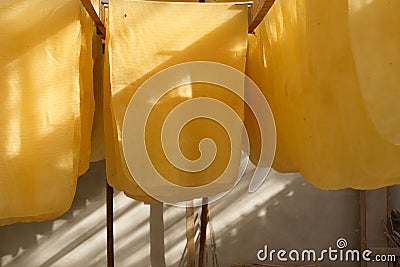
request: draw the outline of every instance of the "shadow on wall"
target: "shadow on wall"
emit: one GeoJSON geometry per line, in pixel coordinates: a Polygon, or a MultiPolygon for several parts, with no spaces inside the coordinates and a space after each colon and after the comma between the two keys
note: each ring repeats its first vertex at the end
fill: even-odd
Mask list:
{"type": "MultiPolygon", "coordinates": [[[[243,264],[262,263],[257,260],[257,252],[267,244],[269,249],[281,249],[292,250],[316,249],[317,252],[330,246],[335,248],[337,239],[344,238],[348,241],[349,248],[359,248],[359,224],[358,191],[353,190],[325,191],[320,190],[308,184],[297,174],[282,175],[274,172],[260,190],[253,194],[249,194],[241,189],[240,200],[233,200],[239,195],[233,194],[225,199],[223,203],[235,202],[231,204],[236,209],[232,211],[236,217],[219,226],[225,215],[223,211],[227,209],[226,205],[217,204],[212,209],[213,220],[216,225],[216,235],[218,251],[221,266],[229,266],[233,264],[243,264]],[[265,198],[261,203],[257,200],[265,198]],[[270,197],[263,197],[269,193],[270,197]],[[250,210],[249,207],[256,203],[250,210]]],[[[333,263],[326,261],[322,263],[332,266],[358,266],[360,263],[351,263],[341,262],[333,263]]],[[[273,262],[267,261],[263,263],[285,264],[276,260],[276,255],[273,262]]]]}
{"type": "MultiPolygon", "coordinates": [[[[350,248],[359,248],[359,226],[358,191],[354,190],[322,191],[308,184],[297,174],[289,174],[285,175],[274,172],[256,193],[248,194],[247,189],[252,172],[250,170],[235,190],[219,201],[210,206],[217,243],[217,253],[221,266],[229,266],[235,263],[257,263],[256,253],[266,245],[271,249],[315,249],[319,251],[331,245],[334,249],[337,238],[346,238],[350,248]]],[[[90,171],[79,179],[76,196],[70,211],[57,220],[38,223],[22,223],[0,227],[0,257],[4,266],[78,266],[83,264],[87,266],[105,266],[106,258],[105,217],[104,162],[99,162],[91,165],[90,171]]],[[[114,217],[116,266],[151,266],[151,262],[163,264],[163,241],[151,245],[154,250],[150,250],[151,230],[154,238],[160,238],[165,235],[165,248],[166,266],[178,266],[185,243],[185,210],[180,208],[164,206],[164,227],[161,218],[161,206],[157,206],[153,211],[153,224],[156,229],[150,230],[149,219],[152,215],[148,206],[127,198],[120,192],[114,196],[114,217]]],[[[370,206],[368,210],[370,216],[381,222],[382,218],[379,214],[383,208],[370,206]]],[[[338,262],[334,263],[324,262],[329,266],[358,266],[357,263],[338,262]]],[[[375,194],[368,194],[373,202],[381,198],[375,194]]],[[[380,235],[384,234],[380,223],[375,231],[380,235]]],[[[281,264],[275,260],[273,264],[281,264]]],[[[398,186],[392,190],[399,190],[398,186]]]]}
{"type": "MultiPolygon", "coordinates": [[[[289,174],[285,175],[274,172],[256,193],[248,194],[247,189],[252,172],[250,170],[235,190],[219,201],[210,205],[217,246],[217,252],[220,266],[230,266],[236,263],[258,263],[256,253],[266,245],[271,249],[315,249],[319,251],[330,246],[335,247],[337,238],[346,238],[350,248],[359,248],[359,228],[358,191],[352,190],[326,191],[319,190],[308,184],[297,174],[289,174]]],[[[0,228],[0,255],[3,265],[16,267],[35,266],[106,266],[105,199],[104,162],[92,163],[88,173],[79,179],[76,196],[70,211],[57,220],[38,223],[21,223],[0,228]]],[[[186,242],[185,235],[185,209],[168,206],[163,207],[164,226],[161,220],[161,206],[150,207],[139,202],[126,198],[121,191],[114,194],[115,266],[159,266],[164,265],[162,249],[165,244],[165,266],[178,266],[186,242]],[[150,239],[161,239],[164,234],[166,240],[150,245],[150,239]],[[153,223],[148,222],[153,215],[153,223]],[[151,224],[156,229],[149,229],[151,224]]],[[[338,262],[334,263],[324,262],[329,266],[358,266],[357,263],[338,262]]],[[[282,264],[274,260],[273,264],[282,264]]],[[[371,209],[371,216],[375,213],[371,209]]]]}

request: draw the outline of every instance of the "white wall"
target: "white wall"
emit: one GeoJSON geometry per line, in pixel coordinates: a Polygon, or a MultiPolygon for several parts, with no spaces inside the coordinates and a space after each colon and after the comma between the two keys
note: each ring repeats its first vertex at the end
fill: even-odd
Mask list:
{"type": "MultiPolygon", "coordinates": [[[[249,174],[240,185],[226,197],[211,206],[211,215],[217,246],[217,253],[220,266],[229,266],[235,263],[257,263],[256,252],[266,244],[272,249],[313,249],[320,250],[330,246],[335,247],[337,238],[346,238],[349,248],[359,248],[359,192],[354,190],[321,191],[306,183],[296,174],[285,175],[273,173],[268,180],[256,193],[250,194],[246,191],[249,174]]],[[[105,187],[104,162],[99,162],[91,165],[90,171],[79,179],[76,197],[71,210],[57,220],[38,223],[18,224],[0,227],[0,266],[33,266],[106,266],[105,187]]],[[[178,266],[185,244],[185,210],[177,207],[164,206],[164,232],[162,229],[161,206],[152,206],[152,254],[150,247],[150,206],[127,198],[120,192],[115,192],[114,201],[115,206],[114,217],[116,266],[148,266],[163,267],[163,244],[160,236],[165,235],[165,266],[178,266]]],[[[367,193],[368,225],[368,245],[372,247],[385,246],[386,240],[383,234],[383,220],[385,216],[384,190],[374,190],[367,193]]],[[[393,203],[400,207],[399,187],[393,189],[393,203]]],[[[359,266],[359,263],[325,262],[331,266],[359,266]]]]}

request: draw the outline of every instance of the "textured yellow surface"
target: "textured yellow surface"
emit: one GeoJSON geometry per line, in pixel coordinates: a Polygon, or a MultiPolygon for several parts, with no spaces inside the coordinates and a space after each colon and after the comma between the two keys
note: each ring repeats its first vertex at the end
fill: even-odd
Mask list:
{"type": "Polygon", "coordinates": [[[81,8],[79,0],[56,0],[52,1],[0,1],[0,30],[2,37],[0,41],[0,98],[2,102],[2,115],[0,119],[0,225],[24,221],[35,221],[55,218],[63,213],[70,207],[75,191],[77,175],[85,171],[87,165],[89,149],[85,144],[90,143],[90,110],[93,104],[90,97],[91,85],[91,61],[86,58],[91,48],[92,23],[81,8]],[[81,110],[88,113],[81,118],[81,110]]]}
{"type": "MultiPolygon", "coordinates": [[[[104,109],[107,170],[108,181],[114,187],[125,192],[130,197],[147,202],[155,201],[145,194],[132,179],[122,154],[121,135],[124,114],[131,98],[142,83],[152,75],[170,66],[183,62],[199,60],[223,63],[243,71],[245,66],[247,22],[247,7],[230,4],[213,4],[169,3],[113,0],[110,4],[110,8],[107,45],[107,53],[105,61],[106,68],[110,59],[111,77],[105,74],[104,109]]],[[[169,163],[162,151],[160,141],[161,127],[166,115],[178,104],[186,100],[202,96],[219,99],[232,107],[239,116],[243,118],[243,102],[233,95],[212,85],[206,85],[201,83],[178,87],[169,93],[158,102],[149,118],[146,130],[146,146],[155,167],[168,180],[178,185],[193,186],[205,184],[216,178],[227,165],[230,146],[226,133],[217,125],[206,119],[195,120],[190,127],[184,128],[180,140],[182,151],[190,159],[199,158],[198,143],[204,136],[214,139],[219,150],[214,163],[210,168],[198,173],[190,173],[179,170],[169,163]]],[[[239,168],[240,149],[236,149],[233,155],[233,161],[239,168]]],[[[234,173],[231,183],[236,178],[234,173]]],[[[221,191],[227,190],[226,186],[221,191]]]]}
{"type": "MultiPolygon", "coordinates": [[[[307,181],[321,189],[337,189],[350,187],[360,189],[371,189],[399,183],[400,179],[400,74],[400,18],[398,14],[400,2],[396,0],[376,1],[277,0],[254,35],[249,35],[249,50],[247,72],[259,85],[269,101],[276,121],[278,140],[276,157],[273,167],[281,172],[300,171],[307,181]]],[[[257,148],[251,158],[257,160],[257,148]]],[[[258,146],[254,140],[253,145],[258,146]]]]}

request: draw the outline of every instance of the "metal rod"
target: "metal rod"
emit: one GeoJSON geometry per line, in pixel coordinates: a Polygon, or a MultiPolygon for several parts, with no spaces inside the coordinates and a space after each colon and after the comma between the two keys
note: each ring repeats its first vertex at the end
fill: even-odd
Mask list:
{"type": "Polygon", "coordinates": [[[263,20],[267,13],[274,3],[275,0],[253,0],[253,3],[248,12],[248,29],[249,33],[252,33],[255,29],[260,23],[263,20]]]}
{"type": "Polygon", "coordinates": [[[150,205],[150,250],[151,266],[164,267],[166,266],[165,259],[164,232],[163,208],[163,203],[154,203],[150,205]]]}
{"type": "Polygon", "coordinates": [[[107,219],[106,217],[107,225],[107,266],[110,267],[114,267],[114,243],[113,222],[113,189],[106,181],[106,213],[107,219]]]}
{"type": "MultiPolygon", "coordinates": [[[[367,248],[366,231],[366,193],[364,190],[360,190],[360,205],[359,203],[360,209],[360,245],[361,251],[363,251],[367,248]]],[[[367,267],[367,262],[363,260],[361,260],[360,266],[363,267],[367,267]]]]}
{"type": "MultiPolygon", "coordinates": [[[[263,19],[269,10],[272,6],[275,0],[253,0],[251,7],[249,7],[248,18],[248,23],[249,27],[248,28],[249,33],[253,32],[254,30],[259,24],[263,19]]],[[[100,11],[100,15],[97,13],[90,0],[80,0],[82,4],[92,19],[94,23],[98,29],[101,33],[103,39],[107,38],[106,37],[106,27],[103,22],[101,16],[102,18],[104,14],[100,11]]],[[[244,4],[248,5],[252,2],[245,2],[241,3],[235,3],[238,4],[244,4]]],[[[198,0],[198,2],[205,2],[205,0],[198,0]]],[[[100,3],[100,9],[104,7],[102,7],[100,3]]]]}
{"type": "Polygon", "coordinates": [[[90,0],[81,0],[81,2],[84,7],[93,21],[94,23],[101,33],[104,39],[106,36],[106,28],[100,18],[92,4],[90,0]]]}
{"type": "Polygon", "coordinates": [[[204,267],[204,262],[205,250],[207,234],[208,214],[208,198],[203,198],[203,202],[201,214],[200,234],[200,240],[199,259],[199,267],[204,267]]]}
{"type": "MultiPolygon", "coordinates": [[[[391,189],[389,185],[387,188],[386,186],[386,212],[387,216],[386,220],[387,226],[390,232],[389,234],[392,234],[392,230],[391,219],[391,189]]],[[[391,244],[389,237],[388,239],[388,244],[386,245],[390,246],[391,244]]]]}
{"type": "Polygon", "coordinates": [[[187,245],[188,265],[190,267],[195,267],[195,243],[194,238],[195,240],[194,220],[194,209],[193,207],[189,202],[186,208],[186,231],[187,245]]]}
{"type": "MultiPolygon", "coordinates": [[[[387,228],[389,232],[388,234],[390,235],[393,234],[393,228],[391,220],[391,190],[390,186],[387,186],[386,189],[386,211],[387,215],[386,222],[387,228]]],[[[387,238],[387,246],[390,247],[392,246],[389,236],[387,238]]],[[[392,267],[393,266],[393,262],[388,262],[388,267],[392,267]]]]}

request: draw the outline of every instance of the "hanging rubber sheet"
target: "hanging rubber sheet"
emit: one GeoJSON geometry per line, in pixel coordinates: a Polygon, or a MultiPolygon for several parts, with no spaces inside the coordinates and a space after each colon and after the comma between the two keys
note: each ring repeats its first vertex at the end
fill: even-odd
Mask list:
{"type": "MultiPolygon", "coordinates": [[[[274,115],[277,129],[277,150],[273,167],[281,172],[300,172],[307,181],[319,188],[326,189],[338,189],[350,187],[358,189],[372,189],[400,183],[400,38],[400,2],[395,0],[380,1],[314,0],[277,0],[254,34],[249,35],[249,47],[246,73],[255,80],[268,100],[274,115]]],[[[256,137],[251,137],[253,147],[251,157],[254,162],[258,161],[259,144],[256,137]]],[[[255,123],[248,119],[247,124],[251,125],[255,123]]]]}
{"type": "MultiPolygon", "coordinates": [[[[134,178],[146,179],[147,172],[140,177],[133,177],[127,166],[122,145],[122,134],[125,113],[131,100],[140,86],[150,77],[160,71],[180,63],[195,61],[210,61],[224,64],[244,72],[247,40],[247,6],[230,4],[176,3],[114,0],[110,2],[107,42],[106,69],[109,63],[110,75],[105,75],[104,109],[107,173],[108,182],[118,190],[122,190],[130,197],[147,202],[155,202],[135,183],[134,178]]],[[[199,118],[193,120],[184,127],[179,137],[179,144],[182,152],[190,161],[200,158],[199,142],[206,137],[215,141],[217,154],[209,167],[197,172],[185,171],[171,164],[164,153],[161,135],[163,123],[168,115],[177,106],[185,101],[201,97],[216,99],[230,106],[243,121],[244,102],[234,94],[219,86],[205,83],[193,83],[180,86],[164,95],[160,100],[149,104],[153,107],[145,127],[136,126],[136,131],[145,131],[146,149],[154,167],[168,181],[181,186],[192,187],[208,184],[220,176],[224,176],[221,183],[216,183],[212,190],[204,192],[196,197],[204,197],[226,191],[232,186],[237,177],[241,152],[241,124],[231,124],[235,129],[234,133],[228,133],[217,123],[209,119],[199,118]],[[231,167],[225,172],[229,163],[231,167]]],[[[175,142],[177,137],[172,132],[164,131],[169,143],[175,142]]],[[[189,200],[189,196],[178,195],[170,197],[177,201],[189,200]]],[[[144,159],[139,158],[135,163],[138,170],[146,164],[144,159]]],[[[183,111],[182,116],[175,116],[176,120],[184,118],[183,111]]],[[[131,142],[143,142],[143,140],[134,140],[131,142]]],[[[167,187],[164,194],[169,195],[167,187]]],[[[239,91],[243,92],[244,84],[239,91]]]]}
{"type": "Polygon", "coordinates": [[[2,0],[0,4],[0,89],[1,108],[0,127],[0,225],[18,222],[46,220],[58,217],[69,209],[73,199],[78,175],[86,171],[89,163],[91,127],[94,105],[93,97],[92,64],[91,56],[93,24],[78,0],[30,1],[2,0]]]}

